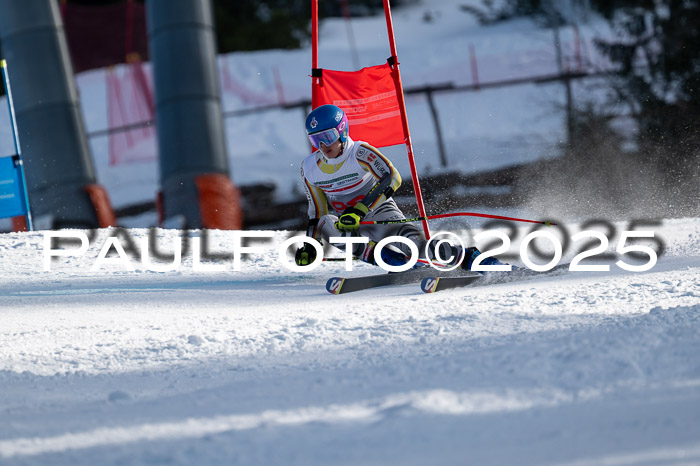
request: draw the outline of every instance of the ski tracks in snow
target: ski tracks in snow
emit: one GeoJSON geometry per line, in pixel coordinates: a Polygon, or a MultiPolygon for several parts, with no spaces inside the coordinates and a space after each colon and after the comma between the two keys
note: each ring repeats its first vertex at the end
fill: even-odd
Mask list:
{"type": "MultiPolygon", "coordinates": [[[[40,236],[36,234],[6,235],[2,242],[2,301],[0,311],[0,462],[11,464],[151,464],[165,462],[173,464],[428,464],[437,458],[449,464],[543,464],[641,464],[700,461],[700,288],[699,221],[673,221],[664,231],[669,253],[648,273],[583,273],[423,295],[415,284],[334,297],[323,290],[325,278],[343,268],[298,275],[276,269],[273,257],[254,255],[243,273],[195,273],[189,270],[173,273],[125,272],[116,265],[96,274],[88,271],[94,257],[68,259],[50,272],[41,272],[40,236]]],[[[213,248],[226,248],[224,233],[213,240],[213,248]]]]}

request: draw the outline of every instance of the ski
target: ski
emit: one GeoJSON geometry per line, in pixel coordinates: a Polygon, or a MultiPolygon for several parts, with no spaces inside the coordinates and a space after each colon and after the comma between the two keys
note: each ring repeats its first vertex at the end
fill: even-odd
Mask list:
{"type": "MultiPolygon", "coordinates": [[[[333,277],[328,280],[326,284],[326,290],[333,294],[343,294],[378,287],[392,285],[408,284],[418,282],[427,277],[432,277],[436,276],[436,270],[431,268],[427,268],[409,270],[404,272],[380,274],[356,277],[333,277]]],[[[469,272],[456,271],[438,276],[442,277],[464,277],[464,274],[469,272]]],[[[473,277],[476,278],[480,277],[480,274],[473,277]]]]}
{"type": "Polygon", "coordinates": [[[473,285],[486,285],[513,282],[530,279],[543,276],[555,275],[569,270],[569,263],[556,266],[546,272],[538,272],[530,269],[522,268],[509,272],[489,272],[475,276],[449,277],[432,276],[424,278],[421,283],[421,288],[424,293],[432,293],[448,289],[458,288],[473,285]]]}

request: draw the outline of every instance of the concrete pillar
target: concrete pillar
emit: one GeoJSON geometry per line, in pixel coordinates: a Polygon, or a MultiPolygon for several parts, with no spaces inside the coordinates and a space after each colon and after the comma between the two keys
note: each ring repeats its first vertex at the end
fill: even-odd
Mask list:
{"type": "Polygon", "coordinates": [[[0,36],[11,82],[17,123],[31,206],[38,227],[49,218],[51,228],[70,227],[96,227],[114,224],[116,220],[104,190],[96,184],[96,178],[83,121],[69,53],[57,2],[53,0],[34,0],[28,1],[0,0],[0,36]]]}
{"type": "Polygon", "coordinates": [[[188,228],[238,229],[243,225],[238,193],[230,181],[216,60],[216,48],[211,4],[209,0],[146,0],[150,56],[154,72],[157,132],[160,156],[161,214],[165,219],[180,218],[188,228]]]}

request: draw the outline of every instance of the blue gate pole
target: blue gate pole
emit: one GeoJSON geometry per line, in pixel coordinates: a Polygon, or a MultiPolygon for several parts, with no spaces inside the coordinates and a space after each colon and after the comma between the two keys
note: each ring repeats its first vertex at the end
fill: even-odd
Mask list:
{"type": "Polygon", "coordinates": [[[27,229],[32,232],[33,228],[33,224],[26,182],[23,165],[19,140],[19,134],[17,128],[13,101],[9,77],[6,60],[2,59],[0,62],[0,67],[2,74],[6,92],[10,116],[10,121],[12,126],[13,138],[16,153],[18,157],[17,163],[19,169],[26,212],[27,229]]]}

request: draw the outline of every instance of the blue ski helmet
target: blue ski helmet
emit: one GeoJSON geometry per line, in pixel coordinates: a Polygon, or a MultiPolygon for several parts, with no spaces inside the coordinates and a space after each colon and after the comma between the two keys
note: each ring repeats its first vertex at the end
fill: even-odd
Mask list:
{"type": "Polygon", "coordinates": [[[306,120],[306,130],[312,145],[319,149],[321,143],[327,146],[333,143],[339,139],[341,143],[345,143],[347,139],[349,126],[347,117],[342,109],[334,105],[327,104],[318,107],[309,114],[306,120]]]}

